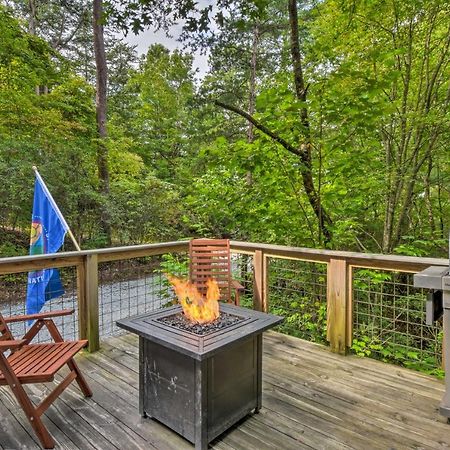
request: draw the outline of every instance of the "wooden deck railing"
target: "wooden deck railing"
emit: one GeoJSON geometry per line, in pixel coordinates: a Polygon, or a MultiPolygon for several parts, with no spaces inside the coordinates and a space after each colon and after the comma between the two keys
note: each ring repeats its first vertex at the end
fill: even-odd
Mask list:
{"type": "MultiPolygon", "coordinates": [[[[358,268],[414,273],[422,270],[431,265],[448,266],[448,261],[444,259],[372,254],[303,248],[232,241],[231,246],[234,253],[248,255],[253,259],[253,304],[256,309],[268,311],[270,307],[270,291],[268,281],[270,262],[274,259],[281,259],[326,264],[327,330],[327,339],[333,352],[344,354],[352,344],[353,336],[353,271],[358,268]]],[[[89,351],[94,351],[100,348],[99,315],[99,263],[111,262],[171,253],[182,253],[188,250],[188,241],[173,242],[53,254],[7,258],[0,258],[0,276],[10,274],[48,268],[76,267],[77,276],[78,332],[80,338],[90,339],[89,351]]]]}
{"type": "Polygon", "coordinates": [[[348,347],[352,346],[353,334],[353,268],[366,268],[401,272],[416,273],[431,265],[448,266],[448,261],[444,259],[390,255],[370,254],[351,252],[313,249],[241,242],[232,242],[232,249],[237,252],[249,253],[254,255],[254,268],[255,280],[254,284],[255,306],[259,309],[267,311],[269,303],[269,292],[267,284],[269,266],[268,262],[269,258],[293,259],[327,264],[327,339],[333,352],[345,354],[348,347]]]}

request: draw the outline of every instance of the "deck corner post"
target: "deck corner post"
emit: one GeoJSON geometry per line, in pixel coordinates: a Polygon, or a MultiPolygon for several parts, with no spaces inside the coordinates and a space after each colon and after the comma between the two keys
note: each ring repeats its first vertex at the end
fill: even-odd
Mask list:
{"type": "Polygon", "coordinates": [[[351,274],[352,270],[351,267],[345,259],[335,259],[331,258],[328,264],[327,275],[327,339],[330,344],[330,348],[332,352],[344,355],[347,353],[347,347],[351,345],[352,338],[351,333],[352,326],[351,313],[352,308],[351,301],[351,274]]]}
{"type": "Polygon", "coordinates": [[[78,318],[78,337],[82,340],[87,339],[87,312],[86,289],[86,270],[85,257],[83,257],[83,261],[77,265],[77,300],[78,312],[77,310],[78,318]]]}
{"type": "Polygon", "coordinates": [[[99,333],[99,310],[98,287],[98,254],[89,254],[84,256],[82,264],[78,266],[77,271],[78,304],[79,324],[79,335],[80,339],[88,339],[89,343],[88,348],[89,353],[99,350],[100,346],[99,333]]]}
{"type": "Polygon", "coordinates": [[[267,312],[269,307],[268,302],[268,259],[264,252],[260,250],[256,250],[254,254],[253,261],[253,306],[255,310],[267,312]]]}

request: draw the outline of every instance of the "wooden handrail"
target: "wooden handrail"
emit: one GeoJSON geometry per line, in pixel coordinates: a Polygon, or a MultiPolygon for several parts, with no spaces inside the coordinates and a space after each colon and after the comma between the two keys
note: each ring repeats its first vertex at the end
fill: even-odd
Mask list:
{"type": "Polygon", "coordinates": [[[128,259],[146,256],[159,255],[172,252],[177,252],[186,251],[188,248],[189,241],[175,241],[163,243],[138,245],[88,250],[55,253],[53,254],[31,255],[15,257],[0,258],[0,275],[23,272],[48,268],[59,268],[64,267],[77,266],[83,263],[83,257],[87,256],[98,255],[98,262],[105,262],[123,259],[128,259]]]}
{"type": "Polygon", "coordinates": [[[367,254],[352,252],[315,249],[235,241],[231,241],[230,245],[233,252],[253,255],[254,267],[254,305],[256,309],[268,308],[269,300],[267,281],[267,274],[270,269],[270,258],[292,259],[317,263],[327,264],[327,339],[333,352],[344,354],[352,344],[353,338],[353,268],[367,268],[403,272],[418,272],[432,265],[448,267],[448,259],[415,257],[397,255],[367,254]]]}
{"type": "MultiPolygon", "coordinates": [[[[299,259],[306,261],[328,263],[332,259],[345,259],[350,266],[413,272],[420,271],[431,265],[448,266],[448,260],[441,258],[418,257],[364,253],[295,247],[258,243],[252,243],[237,241],[231,241],[231,247],[234,252],[248,254],[253,254],[257,251],[261,251],[268,257],[275,257],[299,259]]],[[[118,247],[90,250],[66,252],[51,254],[0,258],[0,275],[22,272],[50,267],[61,267],[76,266],[82,263],[84,256],[98,255],[98,261],[102,262],[156,255],[173,252],[187,251],[189,241],[175,241],[171,242],[118,247]]]]}
{"type": "Polygon", "coordinates": [[[397,255],[391,255],[364,253],[295,247],[267,244],[240,242],[242,241],[230,241],[232,251],[239,253],[252,254],[256,251],[261,251],[268,257],[290,258],[313,262],[329,263],[331,259],[337,260],[342,259],[346,261],[349,266],[410,272],[418,272],[432,265],[439,266],[449,266],[449,260],[441,258],[417,257],[397,255]]]}

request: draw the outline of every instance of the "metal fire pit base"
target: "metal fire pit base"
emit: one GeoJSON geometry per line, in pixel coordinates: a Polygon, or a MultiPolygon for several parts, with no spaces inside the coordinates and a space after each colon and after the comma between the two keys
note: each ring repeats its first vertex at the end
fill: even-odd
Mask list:
{"type": "Polygon", "coordinates": [[[253,411],[258,411],[261,406],[262,392],[262,332],[281,322],[284,318],[226,304],[220,304],[221,311],[241,317],[241,321],[222,329],[200,336],[166,324],[158,319],[180,312],[181,308],[177,306],[118,321],[117,325],[140,336],[139,344],[140,410],[141,415],[156,419],[195,444],[196,450],[206,450],[210,442],[238,421],[253,411]]]}
{"type": "Polygon", "coordinates": [[[196,450],[206,450],[210,442],[238,421],[253,411],[258,411],[261,406],[262,385],[261,380],[262,350],[262,335],[260,334],[220,352],[202,361],[198,361],[187,356],[160,346],[141,337],[140,348],[140,411],[141,415],[157,419],[196,445],[196,450]]]}

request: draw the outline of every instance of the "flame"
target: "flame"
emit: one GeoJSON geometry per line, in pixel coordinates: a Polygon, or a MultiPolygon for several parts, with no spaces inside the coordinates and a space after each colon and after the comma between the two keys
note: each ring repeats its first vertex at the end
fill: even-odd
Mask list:
{"type": "Polygon", "coordinates": [[[195,323],[202,324],[209,323],[215,320],[219,317],[219,305],[218,301],[220,297],[219,287],[216,281],[212,279],[208,279],[206,283],[207,288],[207,292],[205,297],[202,295],[194,284],[186,280],[181,279],[171,275],[167,275],[168,280],[172,285],[178,298],[178,300],[182,307],[185,315],[189,320],[195,323]]]}

